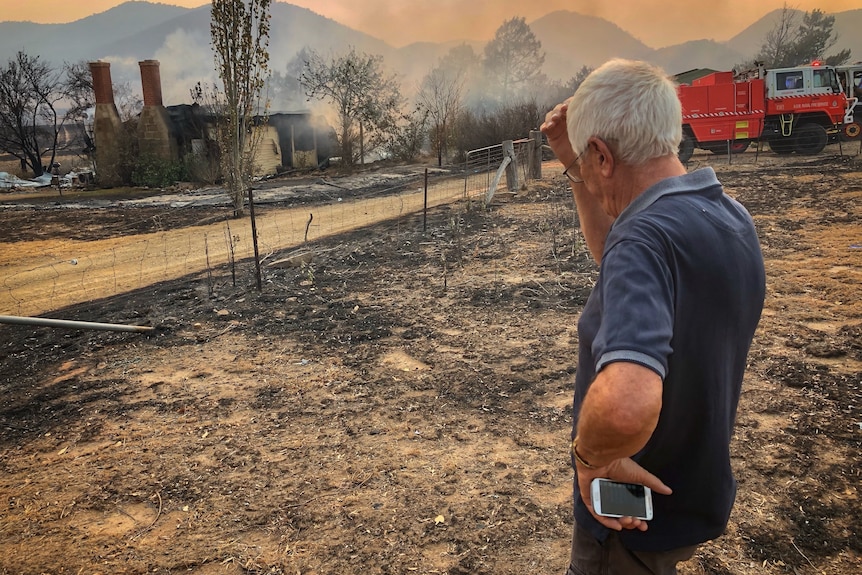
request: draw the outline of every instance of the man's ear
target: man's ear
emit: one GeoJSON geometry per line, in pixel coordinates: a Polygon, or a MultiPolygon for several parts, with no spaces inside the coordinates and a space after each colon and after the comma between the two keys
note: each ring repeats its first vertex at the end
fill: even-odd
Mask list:
{"type": "Polygon", "coordinates": [[[593,146],[595,150],[595,160],[597,161],[600,173],[604,177],[612,177],[615,167],[615,161],[614,152],[605,141],[596,137],[592,137],[588,144],[593,146]]]}

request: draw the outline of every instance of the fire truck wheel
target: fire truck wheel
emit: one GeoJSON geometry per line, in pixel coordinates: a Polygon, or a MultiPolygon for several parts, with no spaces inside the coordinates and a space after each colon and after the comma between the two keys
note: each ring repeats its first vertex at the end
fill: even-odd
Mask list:
{"type": "Polygon", "coordinates": [[[847,139],[855,139],[859,137],[862,132],[862,126],[857,122],[852,122],[844,126],[844,134],[847,139]]]}
{"type": "Polygon", "coordinates": [[[826,146],[828,142],[828,135],[823,127],[818,124],[809,123],[802,126],[796,131],[796,144],[795,149],[797,153],[805,155],[812,155],[820,153],[826,146]]]}
{"type": "Polygon", "coordinates": [[[693,154],[695,146],[695,141],[689,134],[683,133],[678,152],[678,157],[681,163],[687,163],[693,154]]]}
{"type": "Polygon", "coordinates": [[[778,155],[790,155],[794,150],[795,142],[795,138],[778,137],[768,141],[771,151],[778,155]]]}
{"type": "Polygon", "coordinates": [[[731,145],[731,153],[734,154],[744,153],[749,147],[751,143],[751,140],[735,140],[731,145]]]}

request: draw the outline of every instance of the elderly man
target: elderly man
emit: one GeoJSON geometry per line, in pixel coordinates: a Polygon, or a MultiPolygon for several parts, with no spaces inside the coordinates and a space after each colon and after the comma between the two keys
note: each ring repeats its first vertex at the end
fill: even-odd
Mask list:
{"type": "Polygon", "coordinates": [[[593,72],[569,100],[548,113],[541,128],[569,177],[586,244],[600,267],[600,275],[578,322],[579,345],[571,452],[575,475],[575,521],[569,574],[675,574],[677,563],[692,557],[697,545],[723,534],[736,494],[729,449],[747,354],[761,313],[765,291],[765,271],[752,218],[740,204],[725,194],[711,167],[688,173],[676,154],[681,138],[681,109],[674,83],[659,69],[643,62],[612,60],[593,72]],[[590,484],[595,477],[642,484],[653,489],[654,519],[648,522],[632,517],[612,518],[596,514],[591,499],[590,484]]]}

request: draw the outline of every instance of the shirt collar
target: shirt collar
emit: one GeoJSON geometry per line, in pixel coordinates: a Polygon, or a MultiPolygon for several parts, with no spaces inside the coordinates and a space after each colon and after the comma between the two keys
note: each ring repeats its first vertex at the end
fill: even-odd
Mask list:
{"type": "Polygon", "coordinates": [[[646,209],[662,197],[675,194],[695,192],[713,187],[720,184],[712,167],[706,167],[683,175],[667,178],[658,182],[650,187],[637,197],[632,203],[628,205],[616,219],[613,226],[618,224],[646,209]]]}

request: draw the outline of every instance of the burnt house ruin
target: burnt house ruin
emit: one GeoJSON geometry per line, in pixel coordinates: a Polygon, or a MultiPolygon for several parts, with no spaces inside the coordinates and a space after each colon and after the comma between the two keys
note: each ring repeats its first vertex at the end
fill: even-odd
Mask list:
{"type": "MultiPolygon", "coordinates": [[[[215,141],[215,118],[199,104],[184,104],[167,107],[163,105],[159,63],[156,59],[139,62],[144,105],[139,118],[136,136],[140,156],[167,161],[183,161],[192,155],[211,160],[211,164],[217,165],[218,146],[215,141]]],[[[265,119],[256,119],[255,128],[259,140],[254,159],[255,176],[267,176],[286,171],[318,168],[325,165],[335,148],[335,131],[323,121],[309,112],[273,113],[265,119]]],[[[121,138],[131,137],[124,130],[115,104],[109,63],[99,61],[90,63],[96,102],[93,127],[94,157],[100,185],[114,186],[121,184],[120,169],[121,138]]]]}

